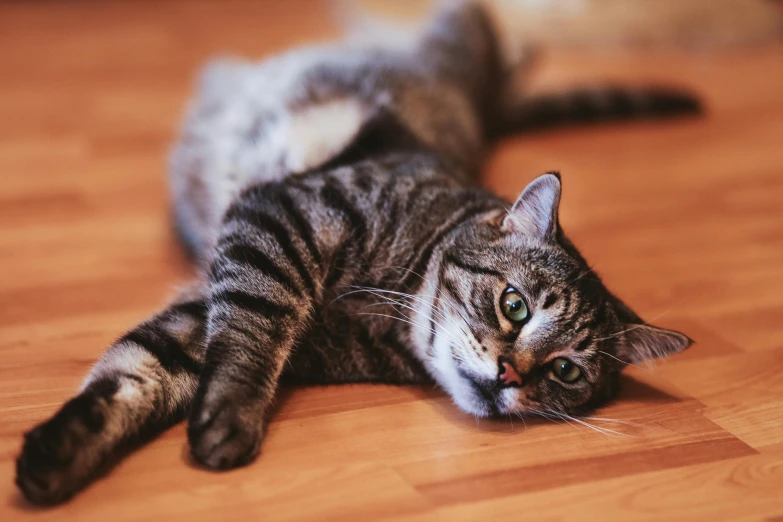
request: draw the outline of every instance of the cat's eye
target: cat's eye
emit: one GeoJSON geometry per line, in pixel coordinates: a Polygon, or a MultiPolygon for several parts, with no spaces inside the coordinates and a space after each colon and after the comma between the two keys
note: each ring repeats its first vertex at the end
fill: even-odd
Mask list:
{"type": "Polygon", "coordinates": [[[552,363],[552,371],[561,381],[568,383],[572,383],[578,380],[582,375],[580,368],[566,358],[556,358],[552,363]]]}
{"type": "Polygon", "coordinates": [[[512,287],[508,287],[502,295],[500,303],[501,311],[508,320],[514,323],[520,323],[526,320],[529,316],[529,311],[523,297],[517,290],[512,287]]]}

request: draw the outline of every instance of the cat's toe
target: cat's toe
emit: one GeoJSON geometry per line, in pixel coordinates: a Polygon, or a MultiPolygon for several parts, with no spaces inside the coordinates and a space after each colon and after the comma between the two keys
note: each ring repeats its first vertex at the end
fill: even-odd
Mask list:
{"type": "Polygon", "coordinates": [[[36,504],[49,505],[63,502],[69,498],[85,484],[87,479],[100,461],[100,436],[105,420],[99,403],[86,396],[80,396],[70,401],[53,417],[25,434],[22,449],[16,463],[16,484],[29,501],[36,504]]]}
{"type": "Polygon", "coordinates": [[[16,462],[16,484],[31,503],[46,505],[59,503],[67,499],[71,493],[67,479],[72,458],[68,453],[69,445],[63,438],[63,434],[53,433],[43,425],[34,429],[26,435],[22,451],[16,462]]]}
{"type": "Polygon", "coordinates": [[[232,407],[211,413],[201,412],[192,418],[188,427],[188,437],[193,458],[203,466],[216,470],[226,470],[246,465],[253,461],[259,452],[261,440],[261,427],[252,419],[244,419],[232,407]]]}

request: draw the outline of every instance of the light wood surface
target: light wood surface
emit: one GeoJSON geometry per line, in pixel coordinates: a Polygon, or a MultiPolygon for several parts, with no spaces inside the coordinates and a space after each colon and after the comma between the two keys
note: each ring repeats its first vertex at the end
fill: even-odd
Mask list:
{"type": "Polygon", "coordinates": [[[681,329],[698,341],[691,350],[649,369],[629,369],[618,401],[588,419],[604,433],[575,424],[515,420],[481,421],[460,413],[438,389],[351,386],[284,391],[258,462],[244,469],[218,475],[194,468],[187,462],[184,428],[180,425],[125,460],[112,473],[64,506],[45,511],[27,506],[13,485],[13,465],[23,431],[52,414],[73,391],[107,344],[162,303],[190,272],[169,231],[165,160],[198,64],[220,51],[257,56],[334,33],[321,4],[300,2],[87,2],[49,1],[0,3],[0,520],[54,519],[93,520],[366,520],[386,517],[401,520],[587,520],[779,520],[783,515],[783,78],[783,48],[764,48],[720,55],[679,55],[633,52],[552,54],[535,82],[541,87],[590,78],[683,83],[702,92],[710,113],[702,120],[560,131],[508,140],[491,158],[485,184],[510,198],[544,170],[560,169],[565,179],[561,221],[611,287],[651,321],[681,329]]]}

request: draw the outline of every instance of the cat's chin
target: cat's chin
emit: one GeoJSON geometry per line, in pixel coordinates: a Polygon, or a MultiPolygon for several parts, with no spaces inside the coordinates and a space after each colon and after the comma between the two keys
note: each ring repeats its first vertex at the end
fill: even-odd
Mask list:
{"type": "Polygon", "coordinates": [[[512,388],[501,389],[493,379],[479,374],[475,369],[467,367],[464,362],[455,359],[452,355],[454,351],[450,344],[445,343],[436,345],[435,356],[429,361],[431,374],[440,385],[451,397],[456,406],[462,411],[473,416],[484,418],[512,414],[518,411],[519,390],[512,388]]]}
{"type": "Polygon", "coordinates": [[[455,392],[451,394],[456,405],[464,412],[479,417],[493,417],[511,414],[516,412],[517,393],[514,389],[496,390],[485,387],[461,372],[460,378],[461,384],[455,392]]]}
{"type": "Polygon", "coordinates": [[[518,413],[518,408],[507,406],[501,398],[494,400],[488,400],[483,397],[475,395],[471,397],[463,397],[459,400],[454,396],[454,401],[460,409],[464,412],[480,418],[502,417],[518,413]]]}
{"type": "Polygon", "coordinates": [[[486,418],[498,415],[498,412],[495,404],[480,397],[472,396],[474,397],[460,397],[462,398],[453,397],[455,403],[459,408],[463,412],[477,417],[486,418]]]}

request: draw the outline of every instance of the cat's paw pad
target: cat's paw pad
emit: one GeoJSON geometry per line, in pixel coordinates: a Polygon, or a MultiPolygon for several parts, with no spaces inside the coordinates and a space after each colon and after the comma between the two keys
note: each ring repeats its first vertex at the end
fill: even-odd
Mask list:
{"type": "Polygon", "coordinates": [[[36,427],[25,435],[22,451],[16,462],[16,484],[31,503],[48,505],[58,503],[68,499],[80,488],[91,471],[89,450],[93,445],[91,440],[103,426],[103,416],[95,404],[89,404],[80,396],[65,405],[62,410],[50,420],[36,427]]]}
{"type": "Polygon", "coordinates": [[[193,458],[199,463],[206,467],[217,470],[226,470],[246,465],[253,461],[258,454],[262,436],[260,422],[254,415],[244,419],[237,409],[228,406],[211,411],[205,408],[195,412],[191,417],[188,428],[188,437],[193,458]]]}

